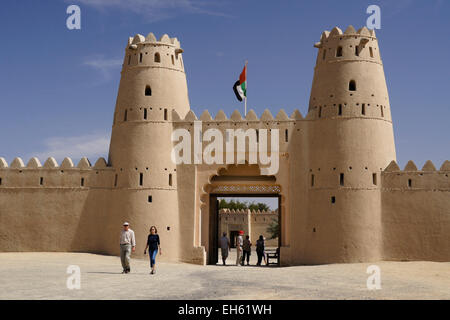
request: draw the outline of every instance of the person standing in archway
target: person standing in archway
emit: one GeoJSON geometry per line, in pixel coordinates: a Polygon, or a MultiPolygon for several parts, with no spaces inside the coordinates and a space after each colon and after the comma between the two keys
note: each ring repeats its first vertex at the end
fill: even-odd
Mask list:
{"type": "Polygon", "coordinates": [[[251,243],[249,235],[246,235],[246,237],[243,242],[243,254],[242,263],[244,266],[245,262],[246,260],[247,262],[247,266],[250,265],[249,262],[251,253],[251,249],[252,243],[251,243]]]}
{"type": "Polygon", "coordinates": [[[239,264],[243,265],[242,259],[243,243],[243,236],[244,232],[241,230],[240,232],[239,230],[239,235],[236,240],[236,253],[237,251],[236,260],[236,266],[240,265],[239,264]]]}
{"type": "Polygon", "coordinates": [[[227,236],[227,232],[223,232],[223,235],[221,239],[220,240],[221,253],[222,257],[223,265],[226,265],[226,260],[228,256],[229,251],[231,250],[230,247],[230,241],[227,236]]]}

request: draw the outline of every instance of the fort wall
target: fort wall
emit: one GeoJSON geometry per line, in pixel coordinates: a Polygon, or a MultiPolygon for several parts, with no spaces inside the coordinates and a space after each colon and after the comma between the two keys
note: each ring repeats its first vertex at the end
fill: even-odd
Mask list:
{"type": "Polygon", "coordinates": [[[0,245],[0,251],[68,251],[101,252],[102,231],[102,219],[107,213],[105,209],[109,192],[112,186],[113,170],[107,167],[105,160],[101,157],[93,167],[87,158],[82,158],[75,168],[70,158],[66,158],[59,166],[54,158],[49,158],[42,166],[38,158],[32,158],[25,167],[21,158],[15,158],[9,167],[2,157],[0,163],[0,236],[1,240],[0,245]]]}
{"type": "Polygon", "coordinates": [[[430,160],[419,171],[413,161],[409,161],[402,171],[394,161],[382,173],[382,205],[383,245],[383,259],[388,260],[417,260],[450,261],[450,176],[450,163],[447,159],[442,165],[438,171],[430,160]]]}

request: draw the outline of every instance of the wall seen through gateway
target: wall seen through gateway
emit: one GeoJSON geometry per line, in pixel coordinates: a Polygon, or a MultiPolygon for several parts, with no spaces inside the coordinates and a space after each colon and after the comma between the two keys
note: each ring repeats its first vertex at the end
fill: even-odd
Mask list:
{"type": "MultiPolygon", "coordinates": [[[[235,264],[236,254],[234,248],[236,248],[236,239],[240,231],[244,232],[244,240],[248,235],[253,246],[251,246],[250,265],[255,265],[257,260],[256,249],[256,242],[260,236],[264,236],[266,249],[274,251],[278,248],[279,242],[279,214],[278,205],[279,199],[277,196],[255,197],[250,196],[246,197],[222,196],[217,196],[218,206],[218,235],[219,240],[224,234],[229,238],[232,250],[227,263],[235,264]]],[[[218,262],[222,264],[220,249],[220,239],[219,241],[219,256],[218,262]]]]}

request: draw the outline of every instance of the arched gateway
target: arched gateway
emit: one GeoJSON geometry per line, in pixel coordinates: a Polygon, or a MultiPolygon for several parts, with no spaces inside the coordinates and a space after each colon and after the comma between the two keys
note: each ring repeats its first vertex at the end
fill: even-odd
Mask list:
{"type": "MultiPolygon", "coordinates": [[[[219,215],[218,198],[226,196],[239,197],[278,197],[278,222],[280,226],[280,235],[278,238],[278,247],[282,246],[284,242],[284,236],[286,228],[283,217],[284,197],[282,193],[282,186],[276,180],[276,176],[261,175],[261,171],[258,165],[242,164],[244,165],[230,165],[225,168],[220,169],[210,177],[209,181],[204,187],[205,194],[202,195],[201,216],[201,222],[198,232],[201,236],[200,244],[206,249],[207,264],[215,264],[218,260],[218,240],[220,236],[219,231],[219,215]]],[[[254,243],[257,239],[251,239],[254,243]]],[[[234,235],[228,234],[229,238],[234,235]]],[[[280,256],[280,261],[283,261],[280,256]]]]}

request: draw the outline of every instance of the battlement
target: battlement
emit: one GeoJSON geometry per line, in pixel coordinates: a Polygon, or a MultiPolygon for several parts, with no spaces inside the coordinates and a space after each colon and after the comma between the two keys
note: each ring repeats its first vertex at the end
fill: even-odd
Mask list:
{"type": "Polygon", "coordinates": [[[378,42],[374,30],[370,30],[364,27],[356,31],[354,27],[350,25],[344,33],[343,31],[337,27],[333,28],[331,32],[327,31],[323,32],[319,42],[314,43],[314,47],[319,49],[317,57],[316,66],[323,66],[329,63],[346,62],[355,61],[373,63],[381,65],[382,64],[378,46],[378,42]]]}
{"type": "Polygon", "coordinates": [[[393,161],[382,171],[382,182],[383,188],[391,189],[414,190],[435,190],[450,191],[450,160],[445,160],[438,171],[430,159],[425,163],[421,170],[419,170],[414,162],[409,160],[402,171],[395,161],[393,161]]]}
{"type": "Polygon", "coordinates": [[[128,39],[123,65],[123,71],[132,70],[132,69],[141,67],[148,68],[163,68],[168,70],[184,72],[184,68],[182,56],[183,51],[177,38],[171,38],[165,33],[158,41],[153,33],[149,33],[146,38],[142,35],[138,34],[128,39]]]}
{"type": "Polygon", "coordinates": [[[42,165],[38,158],[31,157],[26,166],[20,157],[16,157],[9,166],[4,158],[0,158],[0,188],[74,188],[97,187],[108,187],[112,186],[112,174],[115,170],[111,167],[108,167],[105,159],[101,157],[96,161],[93,167],[88,158],[83,157],[75,167],[71,158],[67,157],[62,161],[60,166],[53,157],[49,157],[42,165]]]}
{"type": "Polygon", "coordinates": [[[356,31],[356,29],[351,25],[349,25],[345,31],[346,32],[342,32],[342,30],[338,27],[337,26],[332,29],[331,32],[327,30],[322,33],[319,44],[323,43],[332,38],[335,37],[343,38],[348,37],[365,37],[376,38],[375,31],[376,30],[370,29],[370,31],[367,27],[363,27],[356,31]]]}
{"type": "Polygon", "coordinates": [[[266,210],[260,211],[262,210],[238,209],[237,210],[233,209],[224,208],[219,210],[219,214],[222,215],[236,215],[243,214],[248,215],[246,214],[253,215],[278,215],[278,210],[266,210]]]}
{"type": "Polygon", "coordinates": [[[158,40],[152,32],[150,32],[145,38],[142,34],[137,34],[133,37],[129,37],[127,45],[127,48],[134,49],[136,49],[138,45],[150,44],[155,45],[173,46],[177,48],[180,48],[180,44],[179,40],[175,37],[174,38],[170,38],[167,34],[162,35],[159,40],[158,40]]]}
{"type": "Polygon", "coordinates": [[[194,121],[213,122],[281,122],[285,121],[290,122],[304,119],[300,112],[296,109],[290,117],[289,117],[283,109],[280,110],[274,118],[271,112],[266,108],[264,112],[259,119],[255,112],[255,111],[251,109],[244,118],[238,110],[234,110],[229,119],[223,110],[219,110],[216,115],[214,120],[208,110],[203,111],[202,115],[198,118],[192,109],[190,110],[184,118],[181,118],[175,110],[172,111],[172,118],[174,122],[179,123],[190,123],[194,121]]]}

